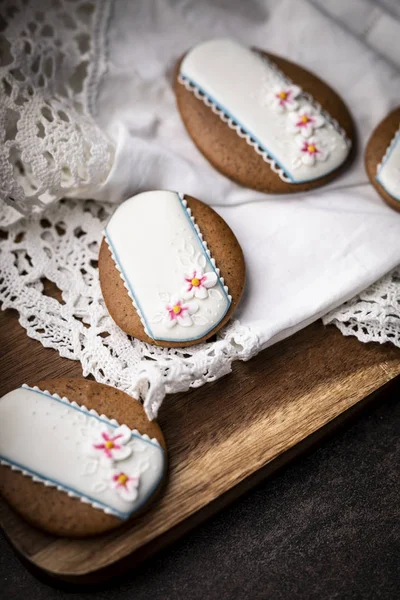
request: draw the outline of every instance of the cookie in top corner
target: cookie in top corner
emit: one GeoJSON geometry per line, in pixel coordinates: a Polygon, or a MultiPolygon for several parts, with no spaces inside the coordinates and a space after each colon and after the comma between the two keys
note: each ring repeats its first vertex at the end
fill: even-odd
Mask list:
{"type": "Polygon", "coordinates": [[[374,130],[368,142],[365,154],[365,167],[370,181],[382,198],[395,210],[400,211],[400,106],[389,114],[374,130]]]}
{"type": "Polygon", "coordinates": [[[189,50],[178,64],[176,72],[175,91],[178,109],[189,134],[198,148],[216,169],[241,185],[268,193],[289,193],[309,190],[325,184],[338,175],[350,159],[353,136],[353,122],[347,107],[337,93],[315,75],[292,62],[256,49],[250,49],[230,39],[218,39],[202,43],[189,50]]]}

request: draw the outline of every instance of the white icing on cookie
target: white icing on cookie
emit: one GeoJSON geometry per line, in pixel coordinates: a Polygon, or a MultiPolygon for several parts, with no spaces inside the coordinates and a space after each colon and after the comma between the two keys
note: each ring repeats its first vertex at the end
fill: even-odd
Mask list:
{"type": "Polygon", "coordinates": [[[336,121],[321,109],[320,105],[282,74],[277,67],[257,53],[231,40],[213,40],[201,44],[188,52],[181,63],[179,81],[200,98],[231,127],[252,146],[281,178],[289,183],[301,183],[314,180],[324,176],[336,169],[345,161],[350,149],[350,142],[336,121]]]}
{"type": "Polygon", "coordinates": [[[381,163],[378,165],[376,178],[389,195],[400,202],[400,128],[398,129],[387,149],[381,163]]]}
{"type": "Polygon", "coordinates": [[[45,485],[54,487],[109,514],[125,519],[145,504],[160,483],[165,471],[165,454],[158,441],[129,428],[125,425],[121,426],[115,421],[57,395],[24,385],[0,398],[0,464],[6,465],[45,485]]]}
{"type": "Polygon", "coordinates": [[[152,339],[176,342],[189,342],[203,337],[223,319],[231,303],[231,298],[197,225],[185,200],[177,192],[163,191],[153,191],[139,194],[122,203],[113,214],[105,230],[105,237],[129,295],[141,319],[145,331],[152,339]]]}

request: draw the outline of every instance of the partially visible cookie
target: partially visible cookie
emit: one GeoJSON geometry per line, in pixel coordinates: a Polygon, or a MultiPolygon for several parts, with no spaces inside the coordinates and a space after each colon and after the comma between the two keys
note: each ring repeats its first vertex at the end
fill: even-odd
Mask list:
{"type": "Polygon", "coordinates": [[[374,130],[368,142],[365,154],[365,165],[368,176],[372,184],[384,200],[395,209],[400,211],[400,107],[398,107],[385,118],[374,130]]]}
{"type": "Polygon", "coordinates": [[[245,268],[242,250],[232,231],[219,215],[207,205],[192,197],[169,191],[152,191],[138,194],[122,203],[116,210],[108,222],[99,255],[99,273],[102,292],[109,313],[120,328],[134,337],[147,342],[169,347],[182,347],[196,344],[209,338],[229,320],[241,297],[245,279],[245,268]]]}
{"type": "Polygon", "coordinates": [[[155,422],[149,422],[141,405],[126,394],[108,386],[81,379],[53,379],[39,382],[35,387],[23,386],[0,398],[0,492],[13,508],[32,524],[53,534],[71,537],[95,535],[117,527],[133,516],[141,513],[158,494],[166,477],[167,467],[166,445],[161,430],[155,422]]]}
{"type": "Polygon", "coordinates": [[[342,99],[324,82],[298,65],[260,50],[247,48],[232,40],[224,39],[204,42],[190,50],[177,65],[175,88],[177,104],[184,123],[195,144],[216,169],[241,185],[268,193],[288,193],[309,190],[322,185],[336,177],[349,160],[351,145],[354,135],[352,119],[342,99]]]}

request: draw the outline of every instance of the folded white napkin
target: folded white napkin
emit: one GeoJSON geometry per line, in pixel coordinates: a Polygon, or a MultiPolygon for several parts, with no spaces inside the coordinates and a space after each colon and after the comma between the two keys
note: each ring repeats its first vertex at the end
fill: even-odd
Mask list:
{"type": "Polygon", "coordinates": [[[367,0],[357,0],[350,11],[348,2],[292,0],[273,1],[235,0],[229,3],[217,0],[176,2],[171,1],[138,3],[116,0],[109,27],[109,67],[98,96],[98,120],[118,144],[116,163],[99,197],[117,200],[146,189],[173,189],[196,196],[216,208],[235,232],[244,250],[248,271],[247,291],[236,315],[242,324],[250,327],[263,347],[288,336],[354,295],[400,263],[400,216],[385,205],[368,182],[363,165],[363,151],[372,129],[393,108],[400,103],[399,59],[395,51],[400,36],[392,34],[400,24],[382,8],[367,0]],[[313,71],[339,92],[352,112],[358,131],[357,157],[352,167],[344,174],[320,190],[287,197],[262,194],[239,187],[215,171],[197,150],[183,127],[175,103],[172,85],[175,64],[181,55],[194,44],[213,37],[231,37],[251,46],[257,46],[290,59],[313,71]],[[386,34],[394,38],[392,58],[390,46],[380,39],[386,34]]]}

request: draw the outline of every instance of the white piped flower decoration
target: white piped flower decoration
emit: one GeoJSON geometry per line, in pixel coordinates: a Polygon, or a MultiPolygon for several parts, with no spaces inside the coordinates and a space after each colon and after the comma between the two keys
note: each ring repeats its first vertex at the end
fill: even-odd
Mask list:
{"type": "Polygon", "coordinates": [[[185,280],[186,284],[182,290],[183,298],[188,299],[195,297],[199,299],[204,299],[208,297],[208,289],[216,285],[218,278],[215,272],[210,272],[204,273],[202,268],[196,267],[185,276],[185,280]]]}
{"type": "Polygon", "coordinates": [[[171,328],[178,324],[184,327],[188,327],[192,325],[193,321],[191,317],[198,309],[198,304],[194,301],[185,301],[178,297],[176,297],[171,299],[170,303],[165,306],[166,314],[163,321],[164,327],[171,328]]]}
{"type": "Polygon", "coordinates": [[[289,114],[288,130],[293,133],[300,134],[305,138],[309,138],[316,129],[323,126],[325,124],[325,120],[321,115],[317,114],[311,106],[308,105],[301,108],[297,111],[289,114]]]}
{"type": "Polygon", "coordinates": [[[131,430],[125,425],[123,425],[110,431],[110,428],[105,428],[97,434],[95,438],[89,443],[88,450],[88,454],[94,457],[98,458],[104,462],[110,462],[123,460],[131,455],[132,449],[126,445],[131,440],[131,430]]]}
{"type": "Polygon", "coordinates": [[[324,161],[328,158],[329,153],[321,142],[315,137],[311,137],[306,139],[300,136],[295,138],[297,144],[299,148],[299,155],[300,162],[306,165],[314,165],[318,161],[324,161]]]}
{"type": "Polygon", "coordinates": [[[139,477],[129,475],[121,471],[122,472],[115,473],[112,477],[111,488],[116,490],[117,494],[125,501],[130,502],[135,501],[138,495],[139,477]]]}
{"type": "Polygon", "coordinates": [[[297,98],[301,93],[301,87],[294,85],[288,85],[284,84],[282,85],[274,86],[274,87],[270,96],[270,102],[274,108],[280,112],[286,111],[295,111],[298,107],[298,103],[297,98]]]}

